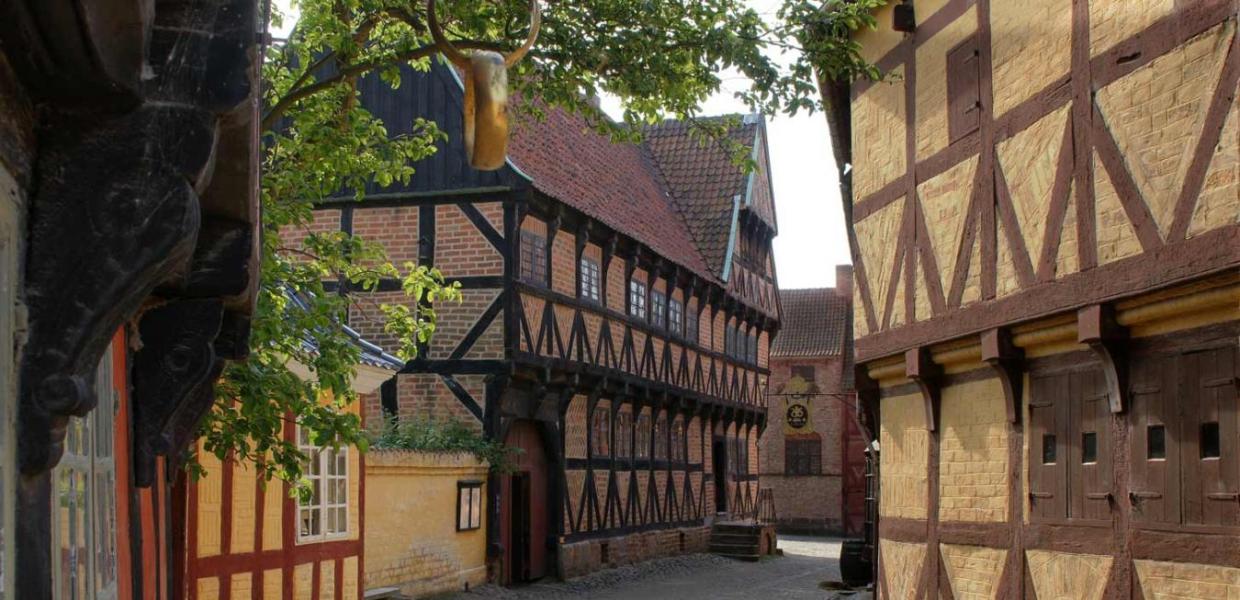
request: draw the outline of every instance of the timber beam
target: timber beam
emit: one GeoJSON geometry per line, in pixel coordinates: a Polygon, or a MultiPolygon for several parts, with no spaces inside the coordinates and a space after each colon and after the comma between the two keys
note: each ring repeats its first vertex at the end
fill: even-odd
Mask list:
{"type": "Polygon", "coordinates": [[[921,392],[925,408],[927,430],[932,432],[936,430],[936,425],[940,402],[942,378],[942,369],[932,361],[928,349],[924,347],[911,348],[905,352],[905,371],[908,378],[915,383],[921,392]]]}
{"type": "Polygon", "coordinates": [[[982,359],[993,369],[1002,385],[1008,422],[1017,423],[1020,419],[1020,406],[1023,389],[1023,377],[1025,362],[1024,351],[1013,344],[1010,330],[1003,328],[996,328],[981,333],[981,349],[982,359]]]}
{"type": "Polygon", "coordinates": [[[1127,408],[1128,381],[1127,350],[1128,330],[1117,323],[1113,306],[1097,304],[1081,308],[1077,314],[1078,342],[1087,345],[1098,358],[1102,364],[1107,383],[1108,401],[1112,413],[1121,413],[1127,408]]]}

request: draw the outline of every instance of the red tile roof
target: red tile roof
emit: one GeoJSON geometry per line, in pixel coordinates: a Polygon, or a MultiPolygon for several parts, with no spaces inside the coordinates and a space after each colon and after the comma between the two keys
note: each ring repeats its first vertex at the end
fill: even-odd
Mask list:
{"type": "Polygon", "coordinates": [[[569,205],[646,245],[662,256],[710,280],[719,281],[716,272],[711,270],[691,235],[684,216],[677,211],[647,151],[640,145],[616,143],[594,131],[581,116],[570,114],[560,108],[546,108],[546,122],[525,122],[516,127],[509,148],[509,155],[514,165],[529,176],[537,190],[569,205]]]}
{"type": "Polygon", "coordinates": [[[780,331],[776,336],[770,352],[772,357],[837,356],[852,350],[848,338],[848,320],[851,310],[851,301],[833,288],[818,288],[814,289],[779,290],[782,309],[780,331]]]}

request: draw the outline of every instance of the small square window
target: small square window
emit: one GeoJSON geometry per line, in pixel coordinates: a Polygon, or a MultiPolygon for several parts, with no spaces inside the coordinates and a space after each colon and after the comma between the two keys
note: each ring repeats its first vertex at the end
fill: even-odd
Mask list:
{"type": "Polygon", "coordinates": [[[1166,459],[1165,426],[1161,424],[1149,425],[1147,428],[1147,459],[1166,459]]]}
{"type": "Polygon", "coordinates": [[[1097,462],[1097,436],[1096,432],[1084,432],[1082,435],[1082,463],[1087,464],[1093,464],[1097,462]]]}
{"type": "Polygon", "coordinates": [[[600,286],[601,277],[599,263],[589,258],[582,257],[580,264],[580,285],[579,296],[584,299],[596,302],[600,302],[601,297],[600,286]]]}
{"type": "Polygon", "coordinates": [[[467,531],[480,529],[483,509],[482,494],[482,481],[458,481],[457,531],[467,531]]]}
{"type": "Polygon", "coordinates": [[[1056,463],[1057,456],[1056,441],[1056,436],[1051,434],[1044,434],[1042,437],[1042,463],[1048,465],[1056,463]]]}
{"type": "Polygon", "coordinates": [[[1220,445],[1220,431],[1218,422],[1207,422],[1200,425],[1200,454],[1202,459],[1218,458],[1221,456],[1220,445]]]}

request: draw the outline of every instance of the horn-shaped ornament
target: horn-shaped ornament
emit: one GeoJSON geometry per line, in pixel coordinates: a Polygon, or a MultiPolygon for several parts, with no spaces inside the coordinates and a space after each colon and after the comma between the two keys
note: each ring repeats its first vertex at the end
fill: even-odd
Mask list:
{"type": "Polygon", "coordinates": [[[497,170],[505,164],[509,128],[507,110],[508,92],[507,69],[518,62],[532,47],[538,35],[541,19],[538,0],[530,0],[531,26],[528,39],[521,47],[506,56],[496,52],[479,50],[462,52],[447,40],[438,22],[435,10],[435,0],[428,0],[427,12],[429,28],[437,49],[464,73],[464,137],[466,154],[471,166],[479,170],[497,170]]]}

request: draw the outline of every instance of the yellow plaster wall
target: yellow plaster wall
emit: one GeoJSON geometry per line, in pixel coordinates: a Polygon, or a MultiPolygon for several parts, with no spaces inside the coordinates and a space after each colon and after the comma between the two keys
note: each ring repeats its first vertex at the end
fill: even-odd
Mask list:
{"type": "Polygon", "coordinates": [[[859,248],[866,272],[869,292],[881,323],[881,312],[884,305],[888,287],[891,283],[891,272],[896,250],[905,203],[904,199],[898,199],[856,223],[855,228],[859,248]]]}
{"type": "Polygon", "coordinates": [[[941,521],[1006,522],[1008,517],[1007,469],[1008,465],[1008,438],[1005,402],[1000,382],[995,378],[944,387],[941,391],[940,422],[940,437],[939,516],[941,521]]]}
{"type": "Polygon", "coordinates": [[[466,584],[479,585],[486,580],[486,485],[483,486],[484,499],[481,529],[456,532],[457,482],[464,480],[485,480],[488,467],[469,454],[432,454],[403,451],[373,451],[366,456],[367,483],[364,588],[399,586],[403,594],[412,596],[463,589],[466,584]]]}
{"type": "Polygon", "coordinates": [[[941,544],[940,549],[943,562],[955,600],[993,600],[997,595],[1008,550],[963,545],[941,544]]]}
{"type": "MultiPolygon", "coordinates": [[[[1106,125],[1114,136],[1129,169],[1161,233],[1167,235],[1181,190],[1198,141],[1202,134],[1205,120],[1234,32],[1234,21],[1227,21],[1198,36],[1098,91],[1097,100],[1106,125]]],[[[1234,147],[1234,137],[1226,143],[1234,147]]]]}
{"type": "Polygon", "coordinates": [[[875,63],[897,46],[903,38],[903,34],[892,29],[892,18],[894,2],[890,2],[874,11],[877,28],[863,28],[854,35],[854,40],[861,45],[860,55],[868,63],[875,63]]]}
{"type": "MultiPolygon", "coordinates": [[[[255,545],[256,505],[258,478],[256,470],[248,468],[245,464],[229,463],[233,471],[232,517],[230,553],[253,553],[255,545]]],[[[264,511],[279,514],[278,505],[274,505],[271,510],[264,511]]],[[[270,487],[283,487],[273,482],[270,487]]]]}
{"type": "Polygon", "coordinates": [[[880,453],[880,515],[886,517],[925,519],[927,515],[928,483],[928,434],[922,397],[918,394],[912,394],[881,399],[880,453]]]}
{"type": "Polygon", "coordinates": [[[1195,206],[1188,233],[1189,237],[1229,224],[1240,222],[1240,83],[1238,83],[1235,96],[1206,176],[1202,191],[1195,206]]]}
{"type": "Polygon", "coordinates": [[[1176,0],[1089,0],[1090,47],[1092,55],[1096,55],[1109,49],[1119,42],[1139,32],[1174,10],[1176,0]]]}
{"type": "Polygon", "coordinates": [[[1052,201],[1052,191],[1061,154],[1065,149],[1064,139],[1070,108],[1065,105],[998,145],[998,156],[1008,188],[1022,239],[1032,264],[1036,268],[1042,251],[1046,223],[1052,201]]]}
{"type": "Polygon", "coordinates": [[[916,156],[918,160],[924,159],[947,147],[949,140],[947,110],[948,106],[946,56],[949,51],[977,30],[977,16],[976,7],[971,7],[949,25],[916,49],[916,156]]]}
{"type": "Polygon", "coordinates": [[[927,229],[944,290],[950,289],[957,258],[966,219],[978,161],[978,157],[974,155],[939,175],[918,185],[917,191],[926,223],[927,229]]]}
{"type": "Polygon", "coordinates": [[[913,600],[922,573],[926,550],[926,544],[897,542],[883,539],[879,541],[884,579],[887,583],[888,599],[893,600],[913,600]]]}
{"type": "Polygon", "coordinates": [[[854,195],[860,201],[901,176],[907,171],[906,133],[906,118],[904,66],[900,65],[892,71],[890,79],[875,83],[853,101],[851,111],[853,162],[855,170],[853,177],[854,195]]]}
{"type": "Polygon", "coordinates": [[[994,103],[995,115],[1001,115],[1067,74],[1071,65],[1072,0],[990,0],[994,103]]]}
{"type": "Polygon", "coordinates": [[[222,463],[213,453],[204,451],[200,448],[198,454],[200,464],[206,474],[196,482],[198,509],[197,538],[197,557],[203,557],[221,554],[222,504],[222,463]]]}
{"type": "Polygon", "coordinates": [[[1141,560],[1134,561],[1140,587],[1146,600],[1206,600],[1240,598],[1240,569],[1191,563],[1182,563],[1141,560]]]}
{"type": "Polygon", "coordinates": [[[1109,175],[1095,150],[1093,156],[1095,199],[1095,221],[1098,265],[1104,265],[1140,253],[1142,249],[1109,175]]]}
{"type": "Polygon", "coordinates": [[[1075,600],[1096,600],[1102,598],[1113,560],[1111,556],[1079,554],[1027,549],[1026,554],[1029,576],[1032,581],[1037,598],[1048,599],[1071,598],[1075,600]]]}

